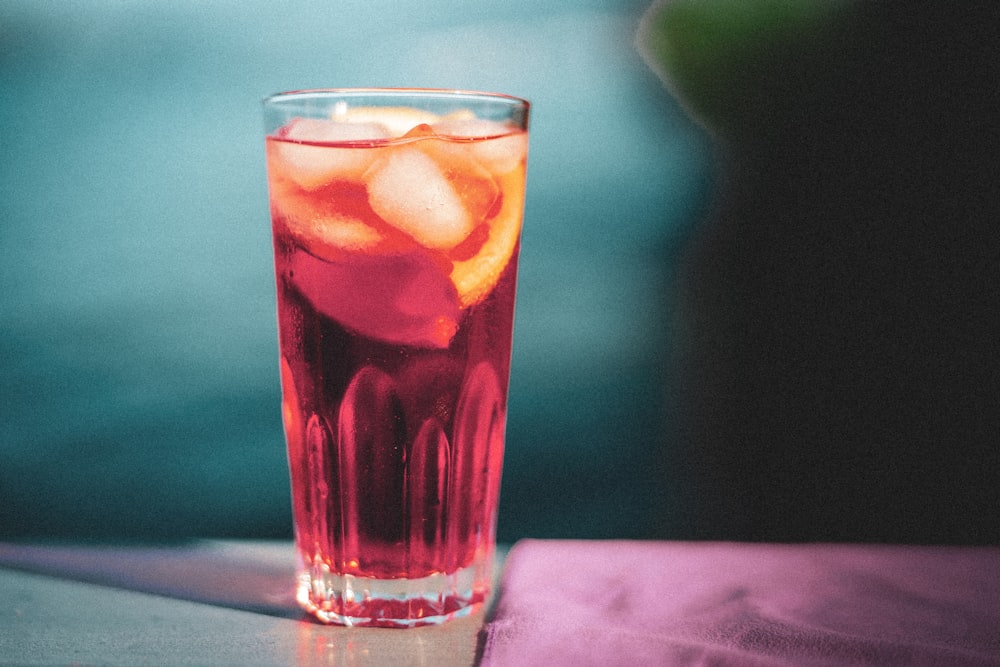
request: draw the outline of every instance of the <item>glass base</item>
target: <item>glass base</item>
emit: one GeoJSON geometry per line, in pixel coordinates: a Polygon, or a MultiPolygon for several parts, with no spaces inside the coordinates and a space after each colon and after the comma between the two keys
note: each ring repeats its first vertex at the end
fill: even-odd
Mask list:
{"type": "Polygon", "coordinates": [[[490,558],[449,574],[437,574],[415,579],[379,579],[332,573],[326,565],[304,569],[299,573],[296,599],[301,607],[324,623],[348,626],[389,627],[404,628],[439,624],[453,618],[469,615],[480,608],[490,594],[491,570],[490,558]]]}

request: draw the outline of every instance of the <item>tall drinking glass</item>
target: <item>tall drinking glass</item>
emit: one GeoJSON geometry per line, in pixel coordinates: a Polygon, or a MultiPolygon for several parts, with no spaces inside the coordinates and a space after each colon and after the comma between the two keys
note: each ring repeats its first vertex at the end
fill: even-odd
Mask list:
{"type": "Polygon", "coordinates": [[[283,93],[265,98],[266,153],[275,256],[283,418],[289,458],[299,568],[297,598],[301,605],[325,623],[404,627],[438,623],[479,607],[490,593],[504,437],[517,264],[525,190],[529,103],[499,94],[419,89],[341,89],[283,93]]]}

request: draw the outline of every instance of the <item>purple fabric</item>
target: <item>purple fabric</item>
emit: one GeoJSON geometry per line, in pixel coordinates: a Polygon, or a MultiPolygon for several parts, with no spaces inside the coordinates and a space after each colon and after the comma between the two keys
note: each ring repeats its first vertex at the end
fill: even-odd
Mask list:
{"type": "Polygon", "coordinates": [[[786,545],[612,541],[527,541],[516,543],[506,561],[498,603],[486,630],[483,666],[526,665],[878,665],[1000,665],[1000,548],[845,545],[786,545]]]}

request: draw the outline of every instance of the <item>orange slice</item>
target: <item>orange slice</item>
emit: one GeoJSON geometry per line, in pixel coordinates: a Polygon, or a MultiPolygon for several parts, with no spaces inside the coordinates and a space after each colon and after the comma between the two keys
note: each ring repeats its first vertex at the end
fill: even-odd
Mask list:
{"type": "Polygon", "coordinates": [[[474,257],[454,263],[450,278],[457,291],[460,305],[464,308],[474,305],[479,302],[491,292],[511,258],[519,240],[524,207],[524,168],[509,172],[498,179],[503,199],[499,213],[489,223],[490,231],[488,237],[474,257]]]}

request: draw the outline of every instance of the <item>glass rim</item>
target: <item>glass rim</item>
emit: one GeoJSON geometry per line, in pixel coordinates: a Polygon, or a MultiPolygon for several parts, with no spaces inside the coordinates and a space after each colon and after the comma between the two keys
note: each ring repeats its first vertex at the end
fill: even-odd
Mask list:
{"type": "Polygon", "coordinates": [[[520,106],[527,109],[532,105],[527,99],[509,94],[468,89],[409,87],[333,87],[331,88],[310,88],[284,91],[265,95],[261,103],[266,106],[287,100],[315,98],[315,99],[343,97],[368,97],[401,98],[405,97],[439,99],[478,99],[484,101],[504,102],[512,106],[520,106]]]}

